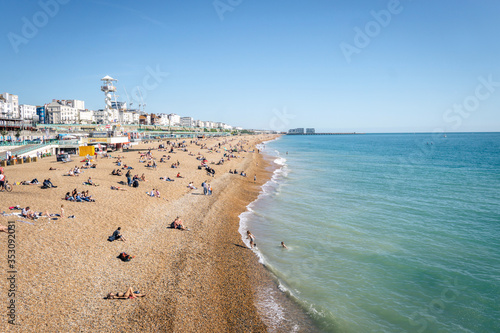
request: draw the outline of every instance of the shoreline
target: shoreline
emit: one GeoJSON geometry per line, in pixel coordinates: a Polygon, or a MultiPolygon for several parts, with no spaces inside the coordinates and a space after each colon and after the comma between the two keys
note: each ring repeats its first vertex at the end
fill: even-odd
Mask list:
{"type": "MultiPolygon", "coordinates": [[[[269,174],[261,153],[242,153],[244,158],[234,159],[217,168],[217,176],[210,180],[214,189],[213,196],[200,196],[200,189],[191,191],[185,188],[189,179],[197,185],[207,177],[204,172],[196,170],[197,160],[178,150],[171,160],[181,160],[180,169],[171,170],[162,164],[153,172],[137,162],[137,150],[146,150],[147,144],[123,153],[126,162],[134,167],[134,172],[145,173],[149,181],[137,189],[129,188],[125,191],[111,191],[109,187],[125,177],[110,176],[114,160],[97,159],[98,169],[89,169],[80,177],[62,177],[66,168],[81,164],[78,157],[69,165],[56,162],[54,156],[36,163],[4,168],[11,183],[23,180],[51,178],[58,188],[43,190],[36,186],[15,185],[12,193],[1,193],[2,209],[9,213],[8,207],[18,204],[22,206],[30,205],[34,210],[56,212],[63,203],[66,215],[75,215],[75,219],[39,219],[33,224],[17,223],[16,230],[19,263],[17,305],[18,326],[7,325],[7,315],[1,316],[0,329],[23,332],[36,331],[103,331],[125,331],[129,330],[191,332],[200,330],[217,332],[226,331],[264,332],[268,330],[256,307],[258,288],[254,282],[273,281],[269,273],[242,241],[239,232],[239,216],[250,202],[256,199],[269,174]],[[88,188],[96,199],[97,203],[81,203],[62,201],[63,194],[75,186],[80,190],[88,174],[102,186],[88,188]],[[109,292],[120,291],[130,286],[148,295],[143,299],[119,301],[102,299],[109,292]],[[166,227],[178,215],[182,217],[191,231],[178,231],[166,227]],[[129,241],[108,243],[106,239],[119,225],[129,241]],[[187,177],[172,183],[158,181],[159,176],[171,175],[178,171],[187,177]],[[144,193],[152,187],[162,189],[162,199],[148,197],[144,193]],[[124,263],[115,258],[121,251],[137,256],[130,262],[124,263]],[[248,177],[229,174],[228,169],[246,170],[248,177]],[[56,166],[58,171],[48,171],[49,166],[56,166]],[[252,175],[256,173],[258,182],[254,184],[252,175]]],[[[243,136],[231,140],[250,140],[253,147],[259,142],[268,141],[270,137],[256,136],[243,136]]],[[[217,161],[221,154],[210,154],[205,150],[208,160],[217,161]]],[[[188,145],[189,152],[200,152],[200,147],[188,145]]],[[[0,252],[6,256],[6,243],[2,240],[0,252]]],[[[1,217],[0,223],[6,225],[10,217],[1,217]]],[[[8,282],[2,281],[0,286],[5,293],[8,282]]],[[[206,143],[212,145],[217,139],[206,139],[206,143]]],[[[153,150],[155,158],[163,155],[153,150]]],[[[0,267],[6,272],[6,261],[0,267]]]]}

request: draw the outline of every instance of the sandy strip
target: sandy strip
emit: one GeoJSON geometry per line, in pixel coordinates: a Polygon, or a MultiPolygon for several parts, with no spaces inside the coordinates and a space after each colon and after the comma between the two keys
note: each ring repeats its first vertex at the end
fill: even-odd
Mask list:
{"type": "MultiPolygon", "coordinates": [[[[272,286],[269,275],[249,249],[245,247],[238,232],[239,214],[257,197],[260,187],[271,175],[265,168],[267,164],[260,154],[248,152],[235,153],[239,156],[221,166],[211,165],[216,171],[216,178],[209,178],[203,170],[198,170],[199,162],[193,154],[200,152],[211,162],[217,162],[223,154],[209,151],[188,141],[187,153],[177,148],[174,154],[153,149],[158,166],[156,170],[139,163],[139,151],[158,147],[158,143],[144,144],[124,153],[124,162],[133,167],[133,174],[144,174],[149,181],[141,183],[139,188],[132,188],[118,184],[126,178],[109,175],[116,168],[115,159],[99,159],[97,169],[88,169],[79,177],[64,176],[71,166],[84,164],[79,161],[64,164],[48,158],[36,163],[6,167],[5,172],[10,183],[25,180],[50,178],[57,188],[43,190],[39,186],[17,185],[12,193],[0,192],[0,210],[9,213],[8,206],[29,206],[36,211],[59,213],[63,203],[66,217],[55,220],[41,218],[31,224],[16,222],[16,322],[16,326],[8,325],[5,310],[0,316],[0,331],[39,332],[117,332],[134,331],[157,332],[263,332],[267,330],[256,307],[256,279],[272,286]],[[128,286],[147,294],[146,298],[130,300],[103,300],[108,292],[125,292],[128,286]],[[64,194],[73,189],[89,190],[96,202],[70,202],[62,200],[64,194]],[[119,225],[128,242],[108,242],[107,238],[119,225]],[[168,229],[171,221],[179,214],[190,231],[168,229]],[[215,191],[212,196],[203,196],[200,184],[207,179],[215,191]],[[116,258],[121,251],[137,256],[130,262],[123,262],[116,258]],[[151,198],[144,193],[154,188],[160,190],[162,198],[151,198]],[[174,178],[178,171],[185,177],[171,182],[159,181],[160,176],[174,178]],[[229,174],[228,169],[247,171],[248,177],[229,174]],[[97,187],[81,185],[89,176],[97,183],[97,187]],[[158,163],[162,155],[172,156],[168,163],[158,163]],[[111,185],[126,187],[127,191],[110,190],[111,185]],[[189,181],[194,181],[197,191],[186,188],[189,181]],[[170,163],[180,161],[179,169],[170,169],[170,163]],[[253,174],[257,174],[257,183],[253,183],[253,174]],[[48,171],[49,167],[57,167],[56,171],[48,171]],[[75,219],[66,218],[75,214],[75,219]]],[[[252,150],[256,143],[272,137],[245,136],[231,139],[220,147],[233,145],[242,140],[246,150],[252,150]]],[[[6,234],[0,234],[0,255],[5,259],[7,254],[6,234]]],[[[0,284],[5,307],[7,303],[7,281],[2,277],[0,284]]],[[[224,139],[207,139],[200,142],[212,148],[224,139]]],[[[0,224],[7,225],[12,216],[0,216],[0,224]]],[[[7,261],[1,260],[2,275],[7,275],[7,261]]],[[[290,331],[288,327],[282,326],[283,331],[290,331]]],[[[282,331],[275,327],[271,331],[282,331]]]]}

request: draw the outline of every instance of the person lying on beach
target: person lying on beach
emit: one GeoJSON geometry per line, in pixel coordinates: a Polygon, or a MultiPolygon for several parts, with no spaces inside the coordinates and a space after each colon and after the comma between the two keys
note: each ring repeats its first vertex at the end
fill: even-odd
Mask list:
{"type": "Polygon", "coordinates": [[[59,170],[56,168],[50,167],[49,170],[59,170]]]}
{"type": "Polygon", "coordinates": [[[169,177],[160,177],[160,180],[169,181],[176,181],[174,180],[169,177]]]}
{"type": "Polygon", "coordinates": [[[127,190],[127,189],[119,187],[120,186],[115,186],[111,185],[111,189],[114,190],[128,191],[127,190]]]}
{"type": "Polygon", "coordinates": [[[193,182],[190,182],[187,187],[191,189],[197,189],[193,184],[193,182]]]}
{"type": "Polygon", "coordinates": [[[147,295],[143,294],[141,294],[137,291],[136,293],[132,288],[133,287],[129,287],[126,293],[110,293],[105,297],[108,299],[131,299],[139,297],[143,297],[147,295]]]}
{"type": "Polygon", "coordinates": [[[74,173],[74,169],[70,169],[67,174],[69,176],[79,176],[74,173]]]}
{"type": "Polygon", "coordinates": [[[125,242],[126,240],[121,233],[121,227],[118,227],[111,236],[108,237],[108,241],[120,240],[125,242]]]}
{"type": "Polygon", "coordinates": [[[0,226],[0,232],[4,232],[8,233],[9,231],[8,227],[1,225],[0,226]]]}

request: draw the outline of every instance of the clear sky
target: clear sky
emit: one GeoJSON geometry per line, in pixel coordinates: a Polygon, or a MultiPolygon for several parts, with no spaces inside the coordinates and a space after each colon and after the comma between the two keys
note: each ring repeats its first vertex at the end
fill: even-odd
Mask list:
{"type": "Polygon", "coordinates": [[[235,126],[281,130],[296,127],[312,127],[327,131],[385,132],[456,131],[500,131],[500,0],[399,0],[366,0],[362,1],[332,0],[163,0],[159,1],[99,0],[43,0],[39,1],[2,1],[0,91],[19,95],[20,103],[40,105],[55,99],[83,99],[89,109],[104,108],[104,96],[100,89],[100,79],[106,75],[117,78],[119,99],[137,105],[142,100],[137,92],[141,90],[147,113],[174,113],[203,120],[221,121],[235,126]]]}

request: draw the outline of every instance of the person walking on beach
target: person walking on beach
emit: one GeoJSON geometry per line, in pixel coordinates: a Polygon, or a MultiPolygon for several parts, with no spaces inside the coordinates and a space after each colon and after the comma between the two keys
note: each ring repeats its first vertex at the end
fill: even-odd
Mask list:
{"type": "Polygon", "coordinates": [[[250,239],[250,246],[252,249],[256,246],[255,241],[255,237],[248,229],[247,232],[247,239],[250,239]]]}
{"type": "Polygon", "coordinates": [[[207,195],[208,193],[208,186],[206,181],[205,180],[202,184],[203,191],[204,195],[207,195]]]}
{"type": "Polygon", "coordinates": [[[255,173],[254,178],[254,184],[256,182],[256,178],[257,178],[255,173]]]}

